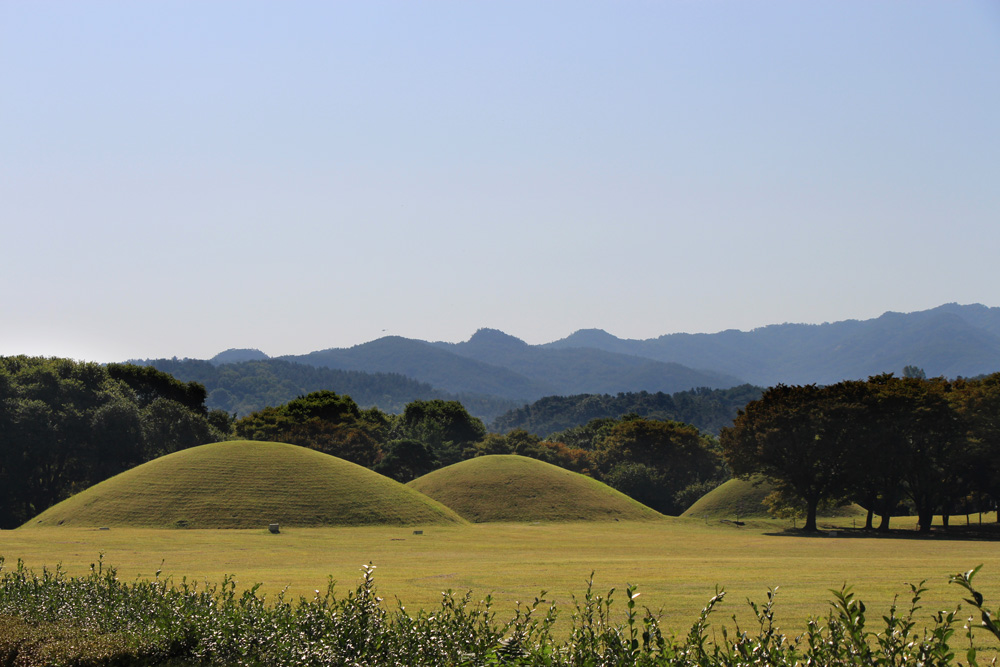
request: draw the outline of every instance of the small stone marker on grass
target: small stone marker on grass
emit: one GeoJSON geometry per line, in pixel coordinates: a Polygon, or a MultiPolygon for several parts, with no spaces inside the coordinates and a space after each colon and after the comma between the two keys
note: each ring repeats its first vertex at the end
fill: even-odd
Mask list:
{"type": "Polygon", "coordinates": [[[415,535],[422,535],[424,531],[420,530],[414,530],[413,533],[415,535]]]}
{"type": "Polygon", "coordinates": [[[279,524],[277,523],[271,523],[268,527],[269,531],[273,534],[277,534],[280,533],[279,524]]]}

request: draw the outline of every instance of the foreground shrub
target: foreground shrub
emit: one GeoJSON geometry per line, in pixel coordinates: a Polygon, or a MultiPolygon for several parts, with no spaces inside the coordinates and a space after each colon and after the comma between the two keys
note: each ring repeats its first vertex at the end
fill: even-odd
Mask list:
{"type": "MultiPolygon", "coordinates": [[[[867,628],[866,606],[846,588],[835,593],[826,618],[810,620],[803,635],[788,638],[774,623],[775,591],[769,591],[764,604],[749,603],[757,620],[752,628],[721,629],[721,638],[710,638],[709,621],[726,594],[717,590],[685,636],[664,635],[655,612],[638,606],[635,586],[626,587],[623,612],[613,612],[614,589],[603,596],[594,592],[592,579],[583,598],[573,600],[567,640],[554,639],[553,628],[560,613],[541,595],[530,604],[517,606],[507,620],[499,620],[489,597],[473,604],[470,594],[443,593],[439,608],[410,613],[398,602],[391,610],[376,593],[373,565],[363,566],[361,583],[344,597],[336,597],[332,580],[324,593],[292,601],[281,594],[272,602],[259,595],[257,587],[238,594],[232,577],[218,585],[176,584],[157,575],[152,581],[119,582],[116,570],[98,561],[86,577],[68,577],[59,567],[36,574],[19,562],[14,570],[5,571],[0,557],[0,665],[36,666],[159,665],[531,665],[590,667],[637,665],[641,666],[948,665],[956,662],[952,645],[959,611],[936,613],[931,627],[918,630],[916,616],[924,584],[910,586],[910,603],[903,612],[894,604],[877,632],[867,628]]],[[[1000,630],[972,581],[978,569],[951,578],[964,589],[986,632],[1000,639],[1000,630]]],[[[969,647],[963,655],[970,665],[978,665],[971,619],[964,633],[969,647]]]]}

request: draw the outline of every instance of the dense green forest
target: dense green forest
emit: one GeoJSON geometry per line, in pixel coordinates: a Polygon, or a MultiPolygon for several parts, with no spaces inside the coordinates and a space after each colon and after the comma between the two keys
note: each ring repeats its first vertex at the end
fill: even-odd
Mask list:
{"type": "Polygon", "coordinates": [[[500,432],[522,429],[538,435],[545,436],[585,424],[593,419],[612,418],[627,414],[634,414],[651,419],[678,421],[694,425],[704,432],[716,434],[724,427],[730,425],[739,410],[752,400],[759,398],[764,389],[751,385],[743,385],[727,389],[697,388],[672,394],[641,392],[620,393],[616,395],[600,394],[586,394],[570,396],[551,396],[508,412],[492,421],[491,429],[500,432]]]}

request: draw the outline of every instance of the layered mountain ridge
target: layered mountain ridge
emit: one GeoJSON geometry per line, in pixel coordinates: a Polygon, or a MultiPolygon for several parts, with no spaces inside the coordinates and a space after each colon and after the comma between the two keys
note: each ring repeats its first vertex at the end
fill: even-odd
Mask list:
{"type": "Polygon", "coordinates": [[[887,312],[878,318],[819,324],[776,324],[748,331],[727,330],[714,334],[668,334],[654,339],[634,340],[619,339],[598,330],[585,330],[546,345],[558,349],[585,347],[634,355],[665,362],[673,362],[734,375],[756,385],[826,383],[849,379],[861,379],[884,372],[900,373],[905,365],[920,366],[930,376],[973,376],[1000,370],[1000,308],[950,303],[929,310],[910,313],[887,312]]]}
{"type": "MultiPolygon", "coordinates": [[[[950,303],[928,310],[909,313],[887,312],[878,318],[818,324],[774,324],[749,331],[727,330],[712,334],[675,333],[645,340],[623,339],[599,329],[582,329],[560,340],[536,346],[496,329],[481,329],[463,343],[431,342],[391,335],[348,348],[335,348],[272,358],[257,349],[230,349],[203,363],[198,381],[209,379],[208,368],[218,368],[217,376],[229,378],[218,394],[236,405],[240,374],[254,370],[257,391],[262,383],[273,382],[281,390],[268,393],[268,402],[312,390],[325,380],[318,376],[306,382],[293,377],[296,366],[353,375],[329,377],[339,386],[324,387],[338,392],[367,393],[365,403],[394,407],[419,398],[439,397],[461,399],[474,414],[490,419],[509,409],[549,396],[642,392],[671,394],[696,388],[724,389],[749,383],[763,387],[779,384],[823,384],[891,372],[900,374],[905,366],[920,366],[928,376],[969,377],[1000,371],[1000,308],[950,303]],[[372,391],[365,384],[366,374],[372,375],[372,391]]],[[[164,370],[184,376],[183,362],[160,360],[164,370]]]]}

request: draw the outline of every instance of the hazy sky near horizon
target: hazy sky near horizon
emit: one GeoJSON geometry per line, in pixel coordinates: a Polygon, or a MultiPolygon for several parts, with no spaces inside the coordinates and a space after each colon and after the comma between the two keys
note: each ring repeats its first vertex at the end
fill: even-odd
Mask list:
{"type": "Polygon", "coordinates": [[[496,328],[535,344],[559,339],[581,328],[601,328],[622,338],[876,317],[887,310],[910,312],[954,301],[1000,306],[1000,4],[993,0],[625,1],[108,2],[0,2],[0,355],[35,354],[102,361],[171,356],[205,358],[229,347],[256,347],[274,356],[355,345],[387,334],[432,340],[463,341],[480,327],[496,328]]]}

